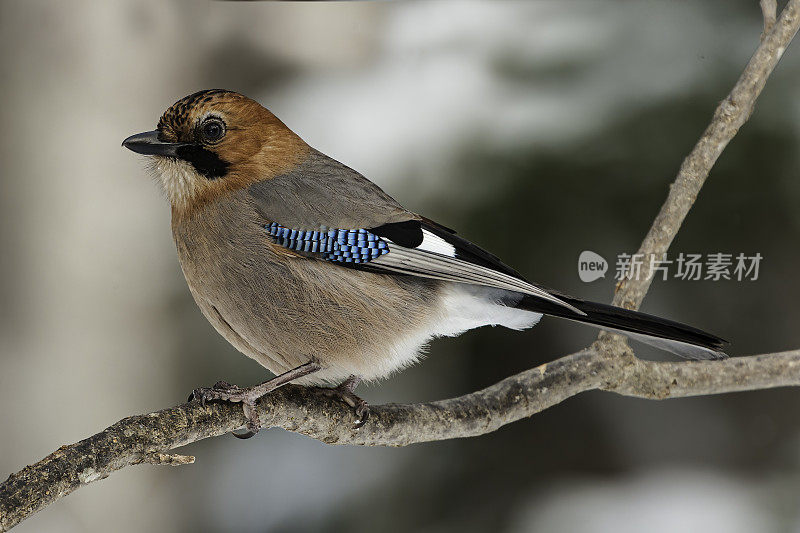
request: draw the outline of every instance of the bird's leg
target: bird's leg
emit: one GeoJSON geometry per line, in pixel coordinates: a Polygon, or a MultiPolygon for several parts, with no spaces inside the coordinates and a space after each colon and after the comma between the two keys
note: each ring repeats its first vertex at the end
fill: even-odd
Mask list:
{"type": "Polygon", "coordinates": [[[356,417],[354,429],[362,427],[368,420],[370,411],[369,406],[366,401],[355,394],[354,390],[361,381],[360,376],[351,375],[348,379],[336,387],[330,388],[322,388],[326,395],[336,398],[344,402],[352,408],[356,417]]]}
{"type": "Polygon", "coordinates": [[[211,388],[198,388],[193,391],[190,400],[199,400],[204,406],[207,401],[218,401],[241,402],[247,421],[247,431],[241,434],[233,433],[236,437],[244,439],[249,438],[256,434],[260,428],[260,423],[255,406],[256,401],[266,394],[294,380],[317,371],[322,367],[319,363],[312,361],[295,368],[253,387],[245,388],[230,384],[224,381],[219,381],[211,388]]]}

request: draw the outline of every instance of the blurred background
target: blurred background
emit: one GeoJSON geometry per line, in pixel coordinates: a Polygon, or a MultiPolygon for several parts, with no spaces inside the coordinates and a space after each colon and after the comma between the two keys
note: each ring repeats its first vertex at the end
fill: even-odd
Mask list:
{"type": "MultiPolygon", "coordinates": [[[[496,253],[531,279],[576,295],[610,301],[616,255],[636,250],[682,161],[737,78],[758,43],[762,23],[757,0],[660,2],[438,2],[354,3],[58,2],[11,0],[0,3],[1,99],[0,188],[0,478],[125,417],[181,403],[193,388],[223,379],[246,386],[265,379],[265,371],[227,345],[197,311],[180,272],[170,234],[168,205],[141,158],[119,147],[125,136],[153,128],[164,109],[187,93],[215,86],[241,91],[265,104],[313,146],[364,173],[412,210],[420,211],[496,253]],[[611,262],[607,278],[584,284],[577,275],[577,256],[583,249],[598,252],[611,262]]],[[[800,392],[788,389],[655,402],[590,392],[484,437],[388,449],[333,447],[281,430],[267,430],[247,442],[223,437],[188,446],[198,463],[182,468],[131,467],[61,500],[17,527],[21,532],[182,531],[464,531],[800,531],[800,392]]],[[[735,356],[800,347],[797,266],[800,262],[800,43],[794,42],[769,81],[751,120],[724,152],[670,252],[763,254],[758,281],[655,281],[642,309],[707,329],[733,341],[729,353],[735,356]]],[[[466,393],[587,345],[596,331],[550,319],[524,333],[488,328],[432,343],[425,362],[361,393],[370,403],[428,401],[466,393]]],[[[663,356],[635,347],[642,358],[663,356]]]]}

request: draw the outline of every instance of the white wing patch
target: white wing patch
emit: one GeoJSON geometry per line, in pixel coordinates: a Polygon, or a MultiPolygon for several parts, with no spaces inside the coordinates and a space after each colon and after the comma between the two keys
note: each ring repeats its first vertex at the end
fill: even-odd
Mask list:
{"type": "Polygon", "coordinates": [[[423,237],[423,242],[416,248],[418,249],[449,257],[455,257],[455,247],[440,237],[425,229],[422,229],[423,237]]]}

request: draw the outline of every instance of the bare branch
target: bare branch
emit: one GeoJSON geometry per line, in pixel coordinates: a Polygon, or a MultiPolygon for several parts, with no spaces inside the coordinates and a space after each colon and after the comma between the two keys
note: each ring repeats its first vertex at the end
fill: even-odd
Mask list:
{"type": "MultiPolygon", "coordinates": [[[[627,349],[623,344],[599,343],[587,349],[513,376],[482,390],[461,397],[421,404],[373,406],[370,422],[359,430],[353,430],[353,415],[349,408],[315,389],[288,385],[263,398],[258,403],[259,416],[267,427],[278,427],[314,438],[327,443],[375,446],[404,446],[416,443],[477,436],[492,432],[505,425],[540,412],[584,391],[603,389],[629,396],[657,399],[800,385],[800,350],[718,361],[661,363],[609,356],[627,349]]],[[[241,406],[225,402],[202,405],[194,402],[148,414],[125,418],[107,429],[78,443],[62,447],[51,455],[11,476],[0,487],[0,530],[6,531],[28,516],[86,484],[99,480],[124,467],[142,463],[179,465],[194,462],[191,457],[171,455],[168,451],[200,440],[225,434],[241,427],[245,421],[241,406]]]]}
{"type": "MultiPolygon", "coordinates": [[[[288,385],[262,398],[258,403],[259,416],[265,427],[279,427],[306,435],[330,444],[402,446],[418,442],[473,436],[491,432],[504,425],[552,406],[575,394],[601,386],[599,362],[590,349],[508,378],[488,388],[466,396],[426,404],[373,406],[368,424],[357,431],[353,430],[353,412],[342,403],[328,397],[317,389],[288,385]]],[[[197,401],[153,413],[125,418],[103,431],[78,443],[62,447],[44,459],[9,477],[0,487],[0,531],[6,531],[31,514],[82,486],[106,477],[116,470],[150,460],[156,450],[166,455],[170,450],[203,439],[226,434],[244,425],[245,419],[240,405],[226,402],[210,403],[203,408],[197,401]]]]}
{"type": "Polygon", "coordinates": [[[800,385],[800,349],[785,352],[733,358],[723,361],[654,362],[635,359],[632,365],[626,368],[626,373],[620,382],[606,388],[623,395],[651,399],[675,398],[774,388],[800,385]]]}
{"type": "MultiPolygon", "coordinates": [[[[586,349],[508,378],[485,389],[461,397],[424,404],[374,406],[368,425],[353,431],[351,410],[315,389],[288,385],[261,399],[258,404],[259,416],[266,426],[279,427],[332,444],[395,446],[486,434],[512,422],[537,413],[584,391],[599,389],[642,398],[657,399],[800,385],[800,350],[717,361],[659,363],[637,360],[621,337],[602,333],[598,341],[586,349]]],[[[140,463],[173,465],[190,464],[195,458],[170,453],[174,448],[236,430],[246,422],[240,405],[222,402],[202,406],[195,402],[152,413],[126,418],[103,431],[75,444],[64,446],[42,460],[10,476],[0,487],[0,531],[7,531],[22,520],[82,486],[105,477],[122,468],[140,463]]],[[[800,25],[800,0],[789,0],[777,23],[768,31],[730,95],[718,106],[711,123],[683,164],[666,200],[638,252],[661,255],[669,247],[717,158],[751,113],[764,84],[800,25]]],[[[620,282],[614,303],[637,309],[648,290],[650,279],[620,282]]],[[[768,4],[765,11],[765,29],[769,8],[768,4]]]]}
{"type": "Polygon", "coordinates": [[[174,466],[179,466],[189,464],[193,464],[195,461],[195,457],[177,454],[170,454],[154,451],[150,451],[143,454],[141,462],[155,465],[174,466]]]}
{"type": "Polygon", "coordinates": [[[800,0],[790,0],[771,32],[767,34],[753,55],[731,92],[718,106],[711,122],[691,152],[682,163],[677,178],[671,185],[668,196],[637,252],[645,257],[638,279],[624,280],[618,284],[613,304],[635,310],[639,307],[651,283],[650,256],[659,258],[666,252],[684,220],[717,159],[730,141],[750,116],[767,79],[796,33],[800,22],[800,0]]]}
{"type": "Polygon", "coordinates": [[[760,0],[760,5],[764,20],[764,29],[761,38],[762,42],[767,34],[771,32],[776,22],[777,12],[777,0],[760,0]]]}

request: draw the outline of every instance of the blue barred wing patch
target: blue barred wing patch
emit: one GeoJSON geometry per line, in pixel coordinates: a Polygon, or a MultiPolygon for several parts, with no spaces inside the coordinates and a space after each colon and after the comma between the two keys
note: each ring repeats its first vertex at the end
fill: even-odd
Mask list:
{"type": "Polygon", "coordinates": [[[324,260],[343,263],[366,263],[389,252],[388,243],[378,236],[364,229],[347,230],[339,229],[333,229],[325,231],[301,230],[286,228],[274,222],[263,227],[277,244],[293,251],[322,254],[324,260]]]}

